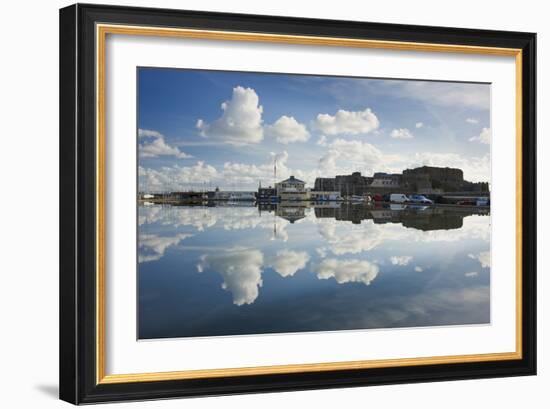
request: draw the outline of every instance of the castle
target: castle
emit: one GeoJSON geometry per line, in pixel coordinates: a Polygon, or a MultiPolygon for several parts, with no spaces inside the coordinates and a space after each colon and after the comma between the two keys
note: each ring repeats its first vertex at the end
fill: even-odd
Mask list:
{"type": "Polygon", "coordinates": [[[338,191],[342,196],[357,195],[363,195],[367,193],[389,193],[397,190],[401,192],[429,194],[447,192],[489,192],[489,186],[487,182],[471,182],[464,180],[463,171],[457,168],[423,166],[417,168],[404,170],[402,174],[377,172],[372,176],[364,176],[359,172],[355,172],[350,175],[338,175],[333,178],[316,178],[313,191],[338,191]]]}

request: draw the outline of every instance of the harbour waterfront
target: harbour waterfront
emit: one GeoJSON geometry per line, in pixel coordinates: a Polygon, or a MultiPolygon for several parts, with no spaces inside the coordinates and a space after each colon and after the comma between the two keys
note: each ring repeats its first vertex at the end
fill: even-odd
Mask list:
{"type": "MultiPolygon", "coordinates": [[[[472,206],[490,206],[489,182],[474,183],[464,180],[462,170],[446,167],[423,166],[415,169],[407,169],[400,173],[390,174],[376,171],[372,177],[362,176],[360,172],[354,172],[350,175],[338,175],[333,178],[321,177],[316,178],[313,188],[308,188],[305,182],[292,175],[287,179],[274,183],[274,186],[262,187],[261,179],[257,191],[221,190],[217,187],[213,190],[180,190],[164,192],[138,192],[138,200],[156,203],[199,204],[208,201],[240,202],[245,201],[265,203],[284,202],[324,202],[328,201],[379,202],[410,202],[419,204],[451,204],[472,206]],[[400,194],[402,199],[397,199],[400,194]]],[[[277,178],[275,160],[273,179],[277,178]]]]}
{"type": "Polygon", "coordinates": [[[138,207],[138,335],[139,339],[302,332],[307,331],[362,330],[426,326],[488,324],[490,319],[490,208],[370,203],[355,203],[330,201],[323,203],[295,202],[269,203],[208,201],[198,206],[143,203],[138,207]]]}

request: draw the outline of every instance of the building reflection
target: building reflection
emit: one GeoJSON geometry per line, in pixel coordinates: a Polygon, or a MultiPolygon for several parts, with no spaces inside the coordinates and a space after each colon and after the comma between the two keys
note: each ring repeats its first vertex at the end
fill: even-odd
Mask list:
{"type": "Polygon", "coordinates": [[[258,206],[259,213],[265,212],[269,213],[274,212],[275,215],[284,219],[291,223],[295,223],[297,221],[306,217],[306,210],[312,206],[306,202],[281,202],[279,203],[259,203],[258,206]]]}
{"type": "Polygon", "coordinates": [[[151,223],[162,217],[168,218],[167,212],[178,220],[163,220],[163,223],[187,224],[181,219],[186,215],[190,218],[191,214],[174,214],[169,209],[203,208],[203,213],[199,214],[194,213],[194,224],[208,221],[209,225],[214,225],[219,217],[226,220],[244,217],[232,213],[230,208],[248,208],[249,212],[245,215],[247,219],[255,218],[254,208],[258,209],[256,215],[269,214],[293,224],[307,217],[312,217],[316,219],[333,219],[354,224],[360,224],[365,220],[372,220],[374,224],[381,224],[392,223],[423,231],[460,229],[463,225],[463,218],[474,215],[489,216],[491,211],[487,208],[479,208],[441,205],[429,206],[406,204],[376,204],[329,202],[315,203],[293,201],[276,203],[254,203],[245,202],[230,204],[226,202],[215,202],[211,201],[201,206],[180,204],[163,207],[165,211],[157,216],[160,206],[140,206],[140,214],[145,222],[151,223]],[[218,208],[226,213],[220,214],[210,212],[210,208],[218,208]],[[157,217],[147,216],[154,209],[157,217]]]}
{"type": "Polygon", "coordinates": [[[458,229],[462,227],[464,218],[473,215],[489,215],[490,211],[486,209],[463,208],[455,206],[450,207],[392,204],[374,205],[328,202],[320,204],[316,204],[289,202],[258,204],[259,213],[265,212],[272,213],[292,223],[306,217],[309,211],[313,211],[316,218],[334,219],[338,221],[348,221],[358,225],[364,220],[372,220],[375,224],[398,223],[404,226],[424,231],[458,229]]]}

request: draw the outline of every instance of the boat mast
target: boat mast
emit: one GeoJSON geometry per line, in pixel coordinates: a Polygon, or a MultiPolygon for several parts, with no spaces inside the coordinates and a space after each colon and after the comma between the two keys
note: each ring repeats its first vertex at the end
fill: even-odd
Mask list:
{"type": "Polygon", "coordinates": [[[274,185],[275,187],[277,177],[276,173],[277,173],[276,163],[277,161],[276,156],[274,156],[274,185]]]}

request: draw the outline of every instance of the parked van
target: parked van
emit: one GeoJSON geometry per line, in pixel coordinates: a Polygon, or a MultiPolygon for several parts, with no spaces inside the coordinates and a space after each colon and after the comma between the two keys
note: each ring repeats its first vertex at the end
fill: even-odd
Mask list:
{"type": "Polygon", "coordinates": [[[410,201],[408,197],[404,194],[391,194],[390,197],[390,202],[397,203],[407,203],[410,201]]]}

